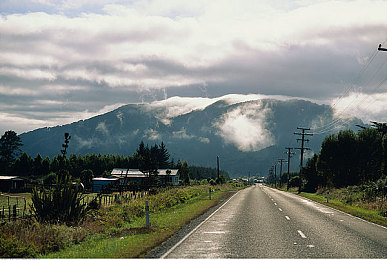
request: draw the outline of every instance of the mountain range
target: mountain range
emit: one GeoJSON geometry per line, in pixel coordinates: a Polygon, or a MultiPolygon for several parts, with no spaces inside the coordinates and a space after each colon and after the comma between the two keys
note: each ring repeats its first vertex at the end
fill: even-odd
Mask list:
{"type": "MultiPolygon", "coordinates": [[[[317,104],[310,101],[295,99],[280,100],[276,99],[261,99],[231,102],[225,98],[199,106],[187,106],[176,101],[175,106],[170,106],[161,102],[153,104],[132,104],[126,105],[107,113],[66,125],[38,129],[20,135],[23,143],[23,150],[32,156],[39,153],[43,156],[53,156],[59,154],[64,140],[64,133],[70,133],[71,137],[67,153],[82,154],[90,153],[132,155],[141,141],[150,145],[159,144],[163,141],[171,156],[175,160],[187,160],[190,165],[202,166],[216,168],[216,156],[220,156],[220,168],[228,172],[233,177],[253,175],[267,176],[269,168],[280,158],[287,159],[285,147],[301,147],[295,140],[300,137],[293,133],[298,132],[297,127],[307,127],[316,128],[327,125],[335,120],[333,112],[330,106],[317,104]]],[[[308,156],[319,151],[321,143],[325,136],[338,129],[328,129],[322,133],[307,137],[310,141],[306,144],[311,150],[305,155],[308,156]]],[[[341,122],[342,129],[355,129],[355,125],[363,123],[358,118],[351,118],[341,122]]],[[[299,149],[291,162],[291,170],[297,170],[299,166],[299,149]]],[[[173,103],[173,97],[168,104],[173,103]]]]}

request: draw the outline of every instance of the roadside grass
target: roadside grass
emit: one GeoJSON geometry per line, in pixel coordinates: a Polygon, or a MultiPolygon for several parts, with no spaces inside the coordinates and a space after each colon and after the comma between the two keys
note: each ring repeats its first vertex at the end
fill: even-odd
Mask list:
{"type": "MultiPolygon", "coordinates": [[[[326,205],[339,210],[368,221],[377,224],[387,227],[387,217],[380,216],[381,210],[374,206],[375,203],[369,202],[355,203],[351,203],[352,205],[343,201],[346,199],[344,189],[332,189],[329,198],[329,202],[327,202],[326,191],[321,190],[316,193],[312,193],[302,192],[298,195],[304,197],[321,204],[326,205]]],[[[297,194],[298,188],[291,188],[288,192],[297,194]]],[[[284,191],[288,191],[284,187],[279,188],[277,189],[284,191]]],[[[359,196],[359,194],[352,193],[353,197],[359,196]]],[[[384,208],[383,206],[380,208],[384,208]]]]}
{"type": "Polygon", "coordinates": [[[169,208],[165,208],[159,211],[150,214],[150,219],[151,229],[145,229],[145,217],[138,217],[131,220],[130,223],[124,223],[121,227],[115,228],[110,228],[107,233],[92,235],[81,243],[57,252],[38,256],[41,258],[136,258],[144,256],[157,246],[166,240],[183,227],[193,219],[199,216],[212,207],[219,203],[220,199],[230,194],[225,190],[217,190],[212,193],[212,200],[208,200],[208,194],[203,194],[169,208]]]}
{"type": "Polygon", "coordinates": [[[380,210],[375,210],[369,209],[362,207],[353,205],[349,205],[343,202],[337,200],[331,199],[327,202],[326,196],[314,194],[315,193],[309,193],[301,192],[299,195],[317,202],[331,207],[342,211],[371,222],[387,227],[387,218],[380,215],[380,210]]]}

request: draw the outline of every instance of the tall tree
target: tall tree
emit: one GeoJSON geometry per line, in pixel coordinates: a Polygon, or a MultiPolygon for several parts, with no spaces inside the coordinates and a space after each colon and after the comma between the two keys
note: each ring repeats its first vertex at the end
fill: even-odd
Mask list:
{"type": "Polygon", "coordinates": [[[7,163],[9,163],[13,162],[15,158],[19,155],[21,151],[20,147],[22,146],[22,142],[19,136],[17,136],[16,132],[9,130],[11,131],[6,131],[2,137],[0,139],[0,157],[3,158],[9,162],[7,163]]]}
{"type": "Polygon", "coordinates": [[[161,169],[165,169],[170,168],[171,163],[169,161],[170,156],[166,148],[164,143],[162,142],[159,148],[158,156],[159,166],[161,169]]]}
{"type": "Polygon", "coordinates": [[[179,174],[179,176],[182,182],[187,185],[188,183],[189,185],[189,169],[187,161],[184,161],[181,165],[178,172],[179,174]]]}

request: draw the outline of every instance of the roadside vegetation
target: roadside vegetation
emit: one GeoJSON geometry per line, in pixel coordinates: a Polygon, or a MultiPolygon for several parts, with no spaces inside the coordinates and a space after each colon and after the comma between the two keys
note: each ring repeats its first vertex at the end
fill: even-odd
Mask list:
{"type": "MultiPolygon", "coordinates": [[[[70,135],[65,132],[65,142],[62,146],[61,155],[43,159],[39,154],[33,160],[27,153],[21,153],[22,142],[13,131],[8,131],[0,138],[0,172],[4,175],[18,175],[26,179],[29,186],[18,194],[0,194],[0,258],[58,258],[130,258],[142,256],[171,236],[190,221],[218,203],[233,191],[243,188],[245,183],[229,181],[227,172],[221,172],[220,178],[215,178],[215,170],[201,167],[193,168],[195,175],[189,168],[187,161],[175,163],[169,160],[169,154],[164,144],[149,146],[141,142],[133,156],[107,155],[74,155],[66,156],[66,149],[69,145],[70,135]],[[110,189],[103,190],[98,194],[90,194],[93,176],[109,177],[112,168],[135,168],[144,173],[144,182],[131,190],[129,185],[114,192],[110,189]],[[158,177],[158,169],[178,169],[180,184],[162,183],[158,177]],[[150,226],[146,226],[145,200],[149,202],[150,226]],[[211,190],[211,201],[209,197],[209,190],[211,190]]],[[[4,184],[0,189],[11,187],[4,184]]]]}
{"type": "Polygon", "coordinates": [[[237,183],[230,183],[216,186],[205,185],[159,189],[157,194],[126,201],[124,197],[115,203],[98,208],[89,210],[82,221],[77,225],[67,225],[62,222],[55,223],[40,222],[33,218],[22,221],[5,222],[0,227],[0,257],[18,257],[27,258],[31,257],[66,258],[98,258],[105,257],[114,258],[121,257],[130,258],[142,256],[149,252],[152,248],[163,242],[191,220],[218,203],[221,198],[228,195],[230,191],[240,189],[244,185],[237,183]],[[145,228],[145,200],[149,201],[150,209],[150,229],[145,228]],[[209,200],[209,188],[212,188],[212,200],[209,200]]]}
{"type": "Polygon", "coordinates": [[[273,175],[268,176],[268,183],[281,188],[299,192],[299,185],[301,182],[301,191],[300,195],[344,211],[351,214],[387,227],[387,124],[375,123],[375,127],[363,129],[357,133],[351,130],[345,130],[338,133],[327,136],[322,143],[320,152],[308,160],[302,174],[300,183],[300,177],[298,173],[292,173],[288,177],[285,172],[276,181],[273,175]],[[329,203],[325,202],[327,201],[328,190],[329,192],[329,203]],[[289,177],[289,188],[287,186],[287,181],[289,177]]]}

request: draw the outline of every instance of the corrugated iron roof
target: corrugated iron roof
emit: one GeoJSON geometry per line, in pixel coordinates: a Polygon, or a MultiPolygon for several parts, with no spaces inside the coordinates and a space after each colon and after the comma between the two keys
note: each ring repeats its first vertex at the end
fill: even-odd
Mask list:
{"type": "Polygon", "coordinates": [[[0,180],[24,180],[18,176],[0,176],[0,180]]]}
{"type": "MultiPolygon", "coordinates": [[[[138,169],[128,169],[118,168],[114,168],[111,173],[112,176],[119,177],[141,177],[147,177],[147,175],[142,172],[138,169]]],[[[158,175],[167,175],[167,171],[168,169],[159,169],[158,171],[158,175]]],[[[177,175],[178,171],[178,169],[169,169],[172,172],[168,175],[173,176],[177,175]]]]}
{"type": "Polygon", "coordinates": [[[118,178],[107,178],[101,177],[97,177],[92,179],[94,181],[115,181],[120,179],[118,178]]]}

